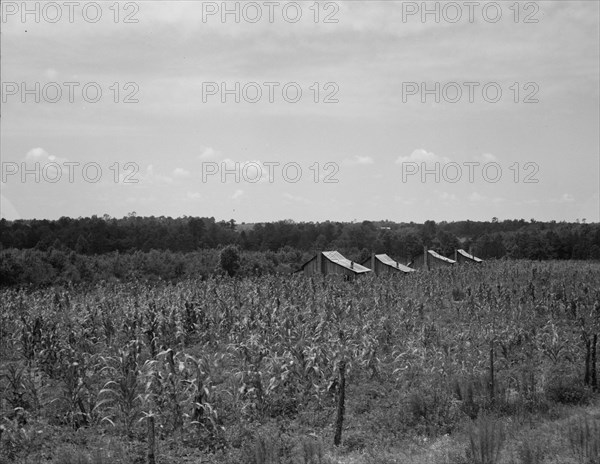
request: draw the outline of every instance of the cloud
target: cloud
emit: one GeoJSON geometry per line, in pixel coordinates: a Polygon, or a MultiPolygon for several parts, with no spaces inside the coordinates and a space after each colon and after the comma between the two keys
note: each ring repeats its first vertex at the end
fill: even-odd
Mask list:
{"type": "Polygon", "coordinates": [[[439,163],[446,163],[450,162],[450,159],[446,157],[437,155],[432,152],[429,152],[424,149],[416,149],[408,156],[401,156],[396,160],[396,164],[400,164],[412,162],[413,163],[424,163],[428,164],[439,163]]]}
{"type": "Polygon", "coordinates": [[[240,199],[244,194],[244,191],[240,189],[238,189],[231,195],[231,199],[236,200],[240,199]]]}
{"type": "Polygon", "coordinates": [[[560,198],[556,199],[552,199],[551,202],[555,203],[559,203],[563,204],[568,203],[572,203],[576,200],[575,199],[573,195],[568,193],[564,193],[560,198]]]}
{"type": "Polygon", "coordinates": [[[44,73],[47,79],[53,80],[57,78],[58,77],[58,73],[56,69],[52,68],[47,68],[44,73]]]}
{"type": "Polygon", "coordinates": [[[439,199],[443,201],[444,202],[454,202],[458,201],[458,197],[454,194],[451,194],[447,192],[439,192],[435,191],[439,194],[439,199]]]}
{"type": "Polygon", "coordinates": [[[155,173],[154,166],[151,164],[147,166],[145,173],[140,174],[141,179],[140,183],[153,184],[170,184],[173,182],[173,178],[156,172],[155,173]]]}
{"type": "Polygon", "coordinates": [[[199,158],[205,160],[216,159],[220,157],[220,153],[211,147],[203,147],[202,152],[199,156],[199,158]]]}
{"type": "Polygon", "coordinates": [[[561,196],[560,201],[564,203],[570,203],[575,201],[575,200],[574,196],[568,193],[566,193],[561,196]]]}
{"type": "Polygon", "coordinates": [[[364,156],[356,155],[351,159],[345,159],[343,163],[348,166],[367,165],[371,165],[375,163],[373,158],[369,156],[364,156]]]}
{"type": "Polygon", "coordinates": [[[288,200],[293,202],[305,204],[311,204],[311,201],[301,196],[299,196],[293,195],[287,192],[283,194],[283,197],[288,200]]]}
{"type": "Polygon", "coordinates": [[[17,210],[13,205],[4,195],[0,195],[0,217],[7,220],[14,220],[21,219],[21,217],[17,210]]]}
{"type": "Polygon", "coordinates": [[[201,193],[197,192],[187,192],[186,197],[189,200],[197,201],[202,199],[203,197],[201,193]]]}
{"type": "Polygon", "coordinates": [[[404,205],[409,206],[413,205],[416,203],[416,199],[414,198],[406,198],[399,196],[395,196],[394,199],[395,202],[400,203],[404,205]]]}
{"type": "Polygon", "coordinates": [[[248,183],[250,184],[266,182],[269,180],[269,167],[259,160],[236,161],[229,158],[225,158],[219,163],[214,162],[218,171],[219,178],[226,183],[248,183]]]}
{"type": "Polygon", "coordinates": [[[477,192],[473,192],[469,195],[468,199],[469,201],[474,202],[481,202],[487,200],[487,197],[482,195],[477,192]]]}
{"type": "Polygon", "coordinates": [[[42,172],[44,176],[50,179],[56,179],[62,176],[63,163],[69,162],[66,158],[58,157],[50,154],[44,149],[39,146],[28,151],[25,156],[25,161],[28,169],[32,169],[34,166],[42,172]]]}
{"type": "Polygon", "coordinates": [[[49,154],[46,150],[40,147],[36,147],[27,152],[25,156],[25,161],[28,163],[47,163],[52,162],[60,164],[68,160],[65,158],[58,157],[49,154]]]}
{"type": "Polygon", "coordinates": [[[173,170],[173,174],[172,175],[177,178],[186,178],[190,177],[191,174],[190,171],[188,171],[182,168],[181,168],[178,167],[173,170]]]}
{"type": "Polygon", "coordinates": [[[497,162],[498,158],[494,155],[490,153],[484,153],[482,154],[474,157],[476,160],[484,163],[497,162]]]}

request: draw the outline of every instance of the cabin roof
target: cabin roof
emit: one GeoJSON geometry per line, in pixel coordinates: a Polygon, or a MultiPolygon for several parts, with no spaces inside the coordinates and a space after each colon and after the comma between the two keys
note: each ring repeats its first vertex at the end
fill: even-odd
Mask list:
{"type": "Polygon", "coordinates": [[[336,251],[325,251],[321,253],[326,257],[326,258],[335,263],[356,273],[360,273],[371,272],[371,269],[361,265],[346,258],[340,253],[336,251]]]}
{"type": "Polygon", "coordinates": [[[443,256],[432,250],[428,250],[427,252],[433,257],[437,259],[439,259],[453,264],[457,261],[455,261],[449,258],[443,256]]]}
{"type": "Polygon", "coordinates": [[[477,262],[483,262],[483,260],[470,254],[464,250],[462,249],[458,249],[457,252],[458,253],[467,258],[477,262]]]}
{"type": "Polygon", "coordinates": [[[413,272],[416,270],[414,269],[399,263],[395,261],[390,257],[386,254],[378,254],[374,256],[382,263],[400,270],[404,272],[413,272]]]}

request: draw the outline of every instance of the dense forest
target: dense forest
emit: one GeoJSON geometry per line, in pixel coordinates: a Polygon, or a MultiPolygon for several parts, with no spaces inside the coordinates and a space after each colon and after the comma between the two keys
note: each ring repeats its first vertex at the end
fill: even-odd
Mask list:
{"type": "Polygon", "coordinates": [[[235,243],[242,251],[278,251],[286,247],[306,252],[322,249],[336,249],[351,254],[364,250],[387,253],[399,259],[411,258],[426,246],[445,255],[451,255],[457,247],[469,249],[482,258],[568,259],[600,259],[600,224],[511,220],[499,221],[494,218],[491,222],[460,221],[456,222],[394,223],[389,221],[350,223],[331,222],[313,223],[299,223],[289,220],[270,223],[236,224],[234,220],[217,222],[214,218],[180,217],[139,217],[132,214],[120,219],[107,216],[74,219],[63,217],[58,220],[0,220],[0,249],[37,249],[43,251],[51,249],[72,250],[83,255],[95,255],[114,252],[124,253],[156,250],[178,252],[187,252],[217,248],[235,243]]]}
{"type": "Polygon", "coordinates": [[[452,222],[398,223],[387,221],[299,223],[289,220],[270,223],[238,224],[234,221],[217,221],[213,218],[181,217],[183,218],[130,216],[119,219],[106,216],[74,219],[65,217],[55,220],[0,220],[0,277],[2,285],[95,282],[106,280],[151,279],[177,280],[189,276],[209,276],[224,270],[220,251],[226,247],[234,247],[239,257],[234,256],[234,273],[243,276],[293,272],[317,250],[336,249],[352,260],[360,262],[374,252],[384,252],[402,262],[407,262],[427,247],[452,258],[455,249],[461,247],[484,259],[499,258],[545,260],[550,259],[600,260],[600,224],[512,220],[483,222],[467,221],[452,222]]]}

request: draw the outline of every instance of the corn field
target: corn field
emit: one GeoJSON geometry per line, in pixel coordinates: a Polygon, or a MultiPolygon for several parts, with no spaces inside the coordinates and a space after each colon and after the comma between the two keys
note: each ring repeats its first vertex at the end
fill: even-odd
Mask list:
{"type": "MultiPolygon", "coordinates": [[[[86,429],[119,442],[142,462],[159,462],[175,448],[205,455],[239,457],[240,462],[283,462],[290,449],[271,450],[260,432],[276,423],[281,437],[283,421],[304,439],[298,446],[308,454],[307,436],[336,446],[358,441],[355,431],[392,439],[409,434],[428,436],[452,432],[461,421],[473,420],[485,413],[516,415],[545,408],[554,403],[575,404],[598,391],[597,340],[600,330],[600,267],[599,263],[502,261],[380,279],[371,275],[351,283],[323,277],[275,276],[242,279],[218,278],[159,284],[103,283],[95,286],[6,289],[1,294],[1,462],[16,462],[31,455],[57,457],[48,441],[47,430],[59,430],[67,436],[86,429]]],[[[118,456],[107,457],[105,462],[120,462],[118,456]]]]}

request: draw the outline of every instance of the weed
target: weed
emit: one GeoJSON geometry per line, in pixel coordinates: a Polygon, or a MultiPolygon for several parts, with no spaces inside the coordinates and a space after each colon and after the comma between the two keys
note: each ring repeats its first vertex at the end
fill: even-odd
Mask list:
{"type": "Polygon", "coordinates": [[[567,433],[570,446],[576,456],[581,464],[598,464],[600,461],[600,420],[584,415],[580,415],[569,424],[567,433]]]}
{"type": "Polygon", "coordinates": [[[505,433],[503,425],[489,416],[483,414],[473,423],[469,429],[469,446],[467,449],[467,457],[475,464],[495,464],[499,462],[500,453],[505,440],[505,433]]]}

